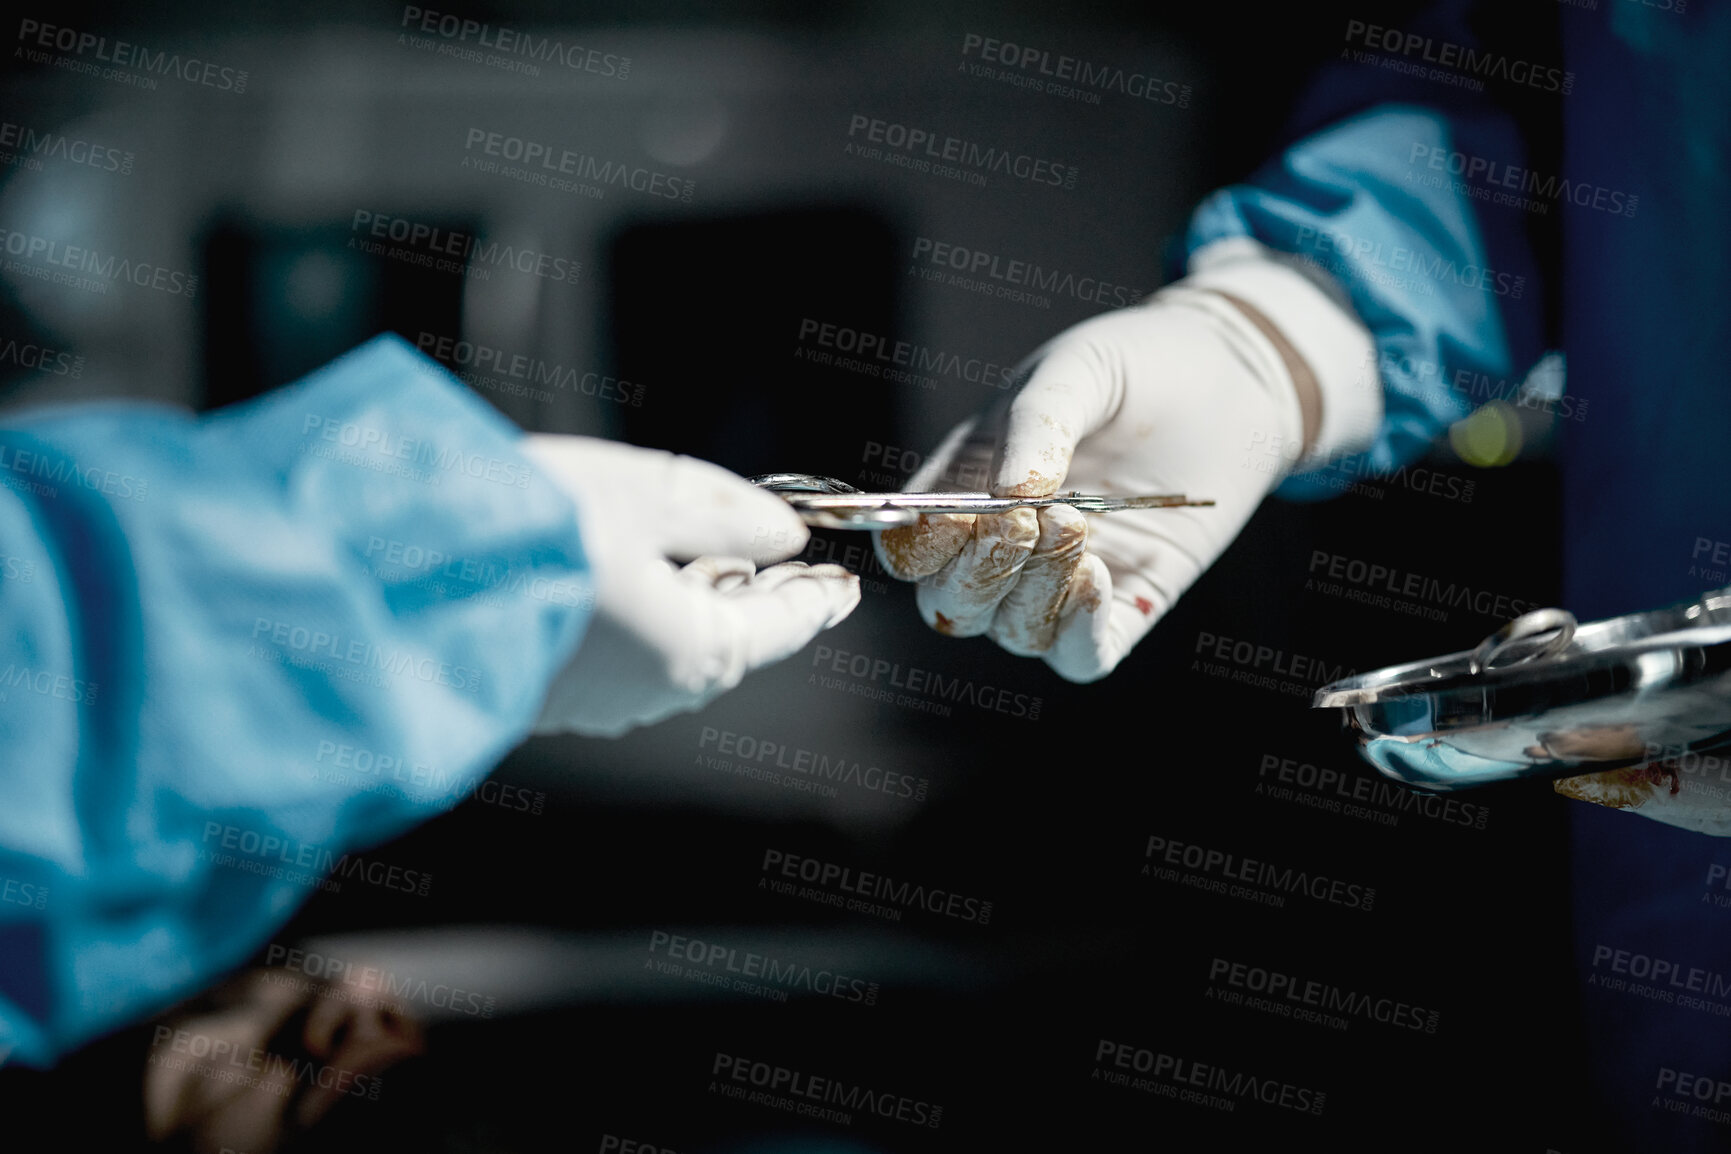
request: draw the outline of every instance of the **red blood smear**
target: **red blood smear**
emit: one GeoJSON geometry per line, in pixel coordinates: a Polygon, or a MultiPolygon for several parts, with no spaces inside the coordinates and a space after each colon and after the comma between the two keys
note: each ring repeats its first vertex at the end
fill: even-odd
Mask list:
{"type": "Polygon", "coordinates": [[[1645,767],[1645,776],[1655,785],[1660,784],[1663,779],[1669,776],[1670,782],[1669,794],[1674,796],[1680,792],[1680,775],[1674,763],[1652,763],[1645,767]]]}
{"type": "Polygon", "coordinates": [[[1135,603],[1140,611],[1145,615],[1151,615],[1154,607],[1151,601],[1146,598],[1139,596],[1135,598],[1135,603]]]}

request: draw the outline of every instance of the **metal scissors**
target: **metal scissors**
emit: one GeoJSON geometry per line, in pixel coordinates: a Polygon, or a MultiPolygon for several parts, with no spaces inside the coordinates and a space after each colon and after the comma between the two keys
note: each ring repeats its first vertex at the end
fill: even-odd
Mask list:
{"type": "Polygon", "coordinates": [[[863,492],[835,478],[799,473],[773,473],[750,478],[752,483],[783,496],[810,526],[835,529],[880,529],[915,524],[921,514],[952,513],[1000,513],[1019,508],[1041,508],[1064,504],[1085,512],[1111,512],[1119,510],[1214,505],[1214,500],[1190,499],[1183,495],[1162,495],[1118,497],[1071,492],[1038,497],[997,497],[985,492],[863,492]]]}

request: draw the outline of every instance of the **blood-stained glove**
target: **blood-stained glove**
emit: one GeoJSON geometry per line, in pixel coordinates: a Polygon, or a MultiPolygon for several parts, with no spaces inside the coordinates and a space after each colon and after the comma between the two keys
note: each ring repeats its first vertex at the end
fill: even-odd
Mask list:
{"type": "Polygon", "coordinates": [[[1140,305],[1089,319],[1058,335],[1024,363],[1020,388],[953,430],[909,483],[909,490],[989,489],[999,496],[1038,496],[1064,490],[1123,495],[1178,493],[1215,500],[1215,506],[1084,515],[1064,506],[991,515],[926,515],[914,526],[877,533],[878,555],[889,573],[918,583],[917,604],[927,624],[952,637],[987,635],[1012,654],[1041,657],[1065,679],[1086,683],[1109,673],[1236,536],[1268,491],[1285,476],[1369,444],[1383,412],[1370,334],[1322,274],[1281,260],[1251,240],[1219,241],[1194,255],[1190,275],[1140,305]]]}
{"type": "Polygon", "coordinates": [[[581,646],[551,688],[535,732],[615,736],[679,712],[699,709],[755,669],[795,654],[823,630],[843,620],[859,602],[859,579],[838,565],[779,564],[758,572],[756,564],[798,554],[810,533],[784,500],[709,462],[585,437],[541,435],[528,437],[523,448],[577,503],[585,550],[594,573],[595,613],[581,646]],[[695,559],[678,568],[668,558],[695,559]]]}

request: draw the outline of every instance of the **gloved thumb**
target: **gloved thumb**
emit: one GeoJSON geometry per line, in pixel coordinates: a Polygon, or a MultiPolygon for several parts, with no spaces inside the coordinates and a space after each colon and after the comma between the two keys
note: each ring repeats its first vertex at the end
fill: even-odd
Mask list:
{"type": "Polygon", "coordinates": [[[1078,443],[1104,426],[1111,418],[1122,395],[1122,368],[1110,344],[1086,340],[1071,332],[1039,354],[1026,384],[1012,397],[1001,427],[998,455],[993,467],[993,492],[1000,496],[1044,496],[1057,491],[1067,475],[1078,443]]]}

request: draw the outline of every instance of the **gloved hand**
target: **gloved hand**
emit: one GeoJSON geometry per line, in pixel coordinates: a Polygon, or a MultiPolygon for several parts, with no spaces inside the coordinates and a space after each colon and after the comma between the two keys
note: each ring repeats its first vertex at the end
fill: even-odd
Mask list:
{"type": "Polygon", "coordinates": [[[823,630],[843,620],[859,602],[859,578],[837,565],[780,564],[757,572],[754,564],[790,556],[802,550],[810,533],[784,500],[707,461],[591,438],[532,434],[523,447],[544,473],[564,486],[578,507],[583,539],[595,582],[595,613],[579,649],[552,685],[535,732],[615,736],[679,712],[697,710],[741,680],[746,672],[793,655],[823,630]],[[667,558],[697,558],[681,569],[667,558]]]}
{"type": "Polygon", "coordinates": [[[1217,502],[1210,506],[1085,515],[1064,507],[986,515],[928,515],[917,525],[876,534],[879,556],[889,573],[918,582],[917,603],[925,621],[947,636],[987,635],[1014,655],[1039,655],[1064,678],[1085,683],[1107,675],[1236,536],[1267,492],[1289,471],[1368,444],[1382,415],[1371,335],[1317,274],[1297,271],[1250,240],[1228,240],[1196,253],[1189,276],[1140,305],[1089,319],[1046,343],[1024,365],[1025,382],[1005,400],[955,428],[907,485],[910,490],[989,489],[999,496],[1037,496],[1067,490],[1122,495],[1180,493],[1217,502]]]}

